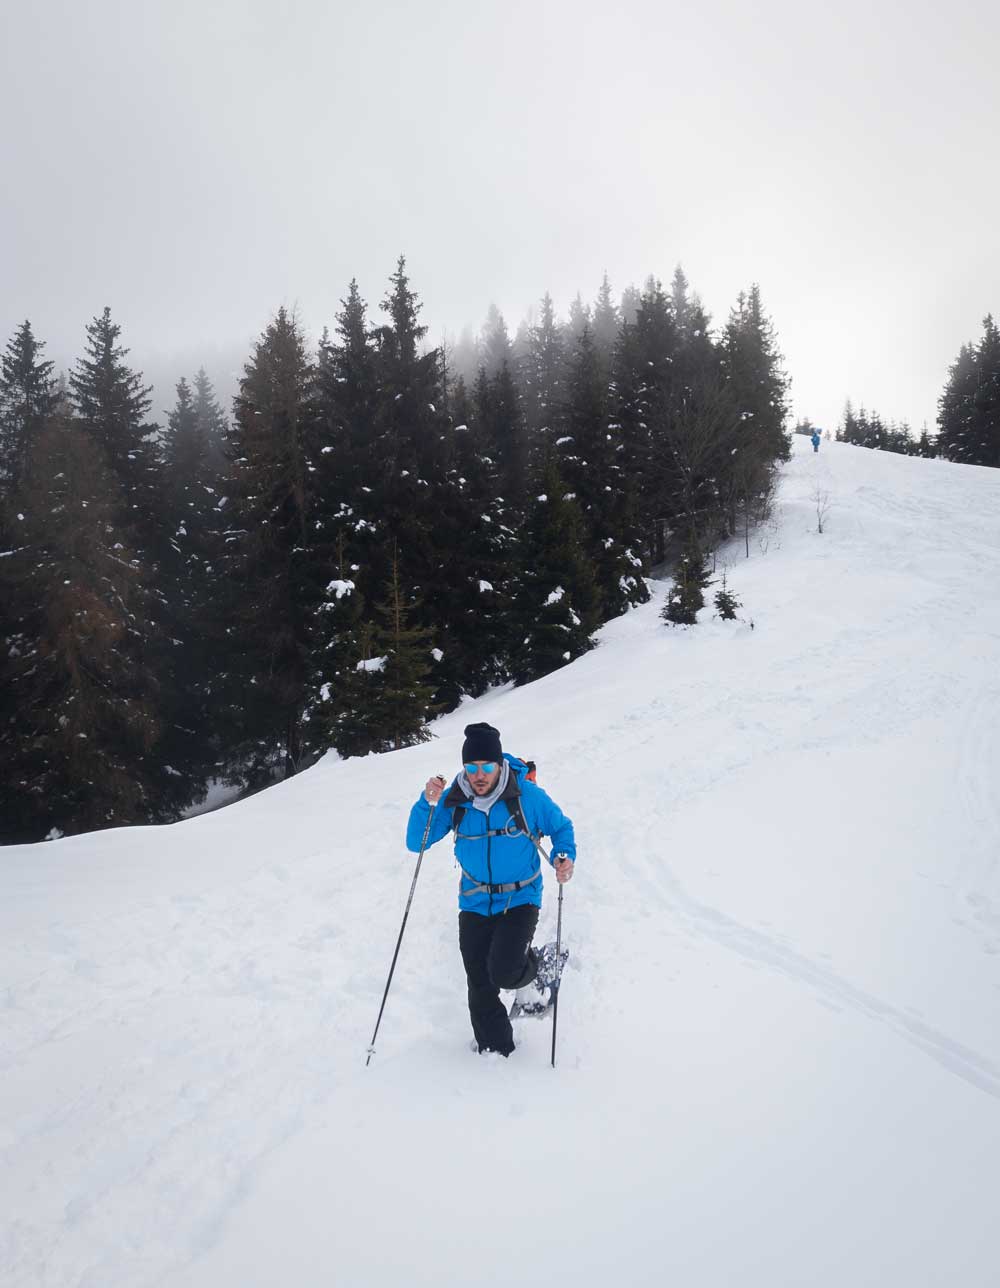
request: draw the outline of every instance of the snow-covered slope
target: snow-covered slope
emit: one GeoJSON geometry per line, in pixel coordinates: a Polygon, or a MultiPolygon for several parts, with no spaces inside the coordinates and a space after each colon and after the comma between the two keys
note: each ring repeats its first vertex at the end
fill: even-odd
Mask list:
{"type": "MultiPolygon", "coordinates": [[[[650,1285],[995,1286],[1000,1279],[996,1216],[1000,1179],[1000,473],[825,444],[819,457],[798,439],[773,527],[727,557],[747,621],[672,632],[657,617],[662,598],[606,627],[596,652],[527,689],[495,693],[438,722],[433,744],[361,761],[328,762],[243,804],[167,828],[123,830],[0,852],[0,1280],[10,1288],[251,1288],[258,1285],[650,1285]],[[549,1026],[524,1020],[512,1059],[471,1055],[455,917],[456,872],[446,841],[425,860],[373,1064],[364,1061],[414,866],[401,841],[408,807],[431,772],[457,769],[462,726],[472,718],[498,724],[507,749],[539,759],[541,781],[575,820],[581,856],[565,900],[565,935],[573,954],[562,989],[558,1069],[548,1067],[549,1026]],[[816,489],[829,495],[824,534],[816,533],[816,489]]],[[[552,882],[542,925],[553,922],[552,882]]]]}

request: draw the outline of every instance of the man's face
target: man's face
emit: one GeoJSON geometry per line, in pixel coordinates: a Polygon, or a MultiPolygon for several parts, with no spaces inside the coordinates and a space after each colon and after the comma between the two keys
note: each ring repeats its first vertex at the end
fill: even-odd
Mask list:
{"type": "Polygon", "coordinates": [[[476,762],[466,762],[464,766],[467,777],[474,793],[480,796],[485,796],[493,789],[499,777],[500,771],[499,762],[483,761],[476,762]]]}

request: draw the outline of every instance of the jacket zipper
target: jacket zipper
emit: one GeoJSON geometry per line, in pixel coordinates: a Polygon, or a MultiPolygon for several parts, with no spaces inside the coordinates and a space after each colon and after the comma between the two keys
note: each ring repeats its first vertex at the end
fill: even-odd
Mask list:
{"type": "MultiPolygon", "coordinates": [[[[487,862],[488,884],[493,886],[493,878],[491,862],[491,849],[490,820],[491,806],[486,815],[487,849],[487,862]]],[[[489,910],[488,915],[492,916],[493,912],[492,904],[493,902],[493,895],[491,890],[488,896],[489,901],[488,906],[489,910]]]]}

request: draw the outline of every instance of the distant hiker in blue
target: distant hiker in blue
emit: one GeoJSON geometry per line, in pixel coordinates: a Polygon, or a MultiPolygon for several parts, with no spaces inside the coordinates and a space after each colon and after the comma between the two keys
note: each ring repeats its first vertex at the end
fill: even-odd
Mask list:
{"type": "Polygon", "coordinates": [[[461,868],[459,888],[459,944],[468,980],[468,1002],[473,1031],[480,1052],[495,1051],[506,1057],[515,1049],[510,1018],[499,996],[500,989],[519,990],[516,1001],[536,999],[524,1006],[525,1011],[542,1009],[549,990],[540,986],[539,966],[548,960],[531,943],[538,921],[543,885],[540,856],[532,837],[550,836],[557,880],[562,884],[572,879],[576,854],[573,823],[535,782],[529,780],[528,764],[502,751],[499,731],[486,723],[466,726],[462,750],[463,770],[448,786],[443,778],[431,778],[410,813],[406,841],[409,851],[419,852],[431,805],[436,805],[427,844],[432,845],[454,829],[455,853],[461,868]]]}
{"type": "Polygon", "coordinates": [[[818,452],[821,440],[818,431],[814,431],[810,440],[813,446],[814,452],[818,452]]]}

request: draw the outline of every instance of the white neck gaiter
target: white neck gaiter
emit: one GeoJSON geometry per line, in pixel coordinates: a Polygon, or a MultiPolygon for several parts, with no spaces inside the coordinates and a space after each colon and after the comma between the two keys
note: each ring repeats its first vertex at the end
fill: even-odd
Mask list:
{"type": "Polygon", "coordinates": [[[474,808],[487,813],[500,797],[508,784],[510,771],[509,763],[504,760],[501,764],[501,771],[493,790],[485,796],[478,796],[473,790],[464,771],[459,780],[460,787],[464,794],[472,801],[474,808]]]}

